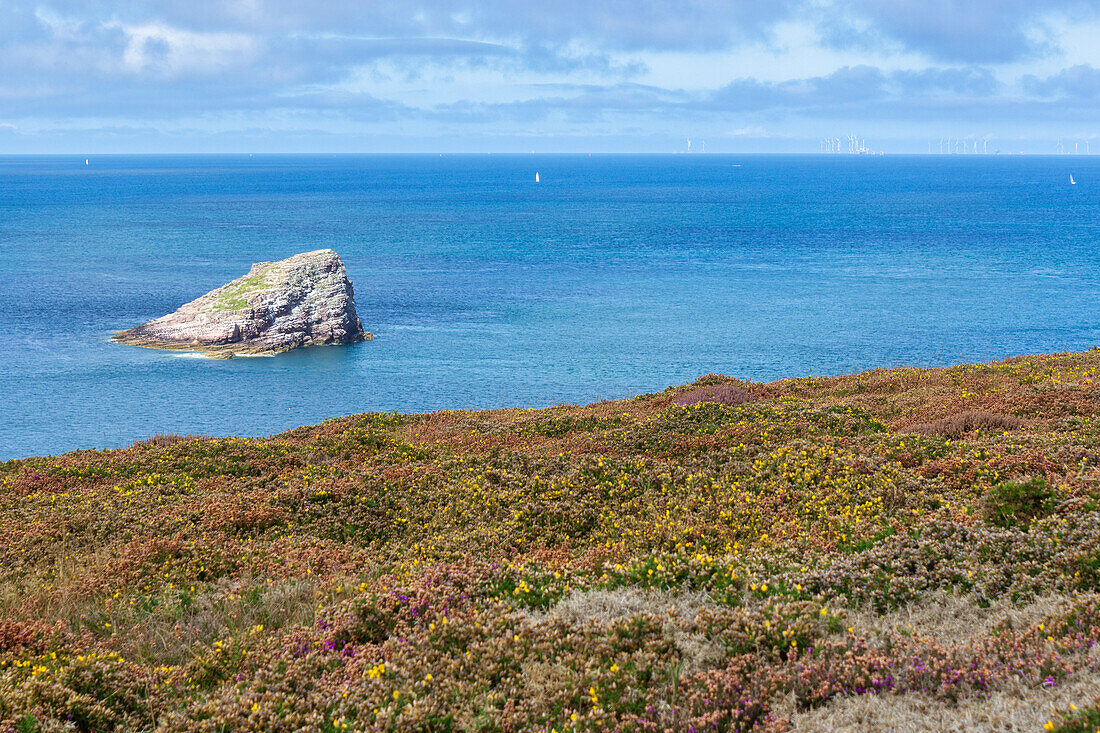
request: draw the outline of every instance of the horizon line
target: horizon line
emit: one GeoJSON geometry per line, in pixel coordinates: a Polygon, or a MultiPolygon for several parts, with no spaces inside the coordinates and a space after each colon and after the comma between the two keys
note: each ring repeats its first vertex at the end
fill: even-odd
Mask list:
{"type": "Polygon", "coordinates": [[[238,151],[129,151],[83,152],[0,152],[0,158],[19,157],[85,157],[128,156],[358,156],[474,156],[495,155],[516,157],[527,156],[642,156],[695,157],[746,156],[847,158],[914,157],[953,157],[958,158],[1031,157],[1084,158],[1100,156],[1100,154],[1014,151],[1006,151],[983,153],[950,153],[907,151],[903,152],[876,151],[872,153],[773,151],[724,152],[650,151],[555,151],[551,152],[483,151],[421,151],[417,152],[379,151],[273,151],[256,152],[238,151]]]}

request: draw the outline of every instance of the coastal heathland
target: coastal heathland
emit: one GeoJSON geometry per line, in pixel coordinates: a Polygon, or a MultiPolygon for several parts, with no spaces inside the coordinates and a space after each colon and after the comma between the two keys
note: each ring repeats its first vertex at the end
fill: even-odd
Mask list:
{"type": "Polygon", "coordinates": [[[663,392],[585,406],[349,416],[264,439],[158,436],[125,448],[0,463],[0,730],[321,730],[515,731],[632,730],[1093,730],[1100,718],[1100,350],[937,369],[882,369],[836,378],[806,377],[759,384],[712,375],[663,392]]]}

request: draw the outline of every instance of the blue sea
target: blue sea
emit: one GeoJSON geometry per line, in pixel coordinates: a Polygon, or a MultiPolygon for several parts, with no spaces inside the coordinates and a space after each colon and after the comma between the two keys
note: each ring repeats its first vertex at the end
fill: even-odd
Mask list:
{"type": "Polygon", "coordinates": [[[262,436],[332,417],[367,411],[415,411],[582,403],[660,390],[713,371],[755,380],[844,373],[884,366],[925,366],[994,359],[1014,354],[1086,349],[1100,343],[1100,159],[1072,156],[501,156],[241,156],[91,156],[0,157],[0,459],[121,445],[162,432],[262,436]],[[112,344],[110,333],[155,318],[265,262],[322,247],[339,251],[354,282],[358,314],[376,340],[351,346],[308,349],[274,357],[215,360],[112,344]]]}

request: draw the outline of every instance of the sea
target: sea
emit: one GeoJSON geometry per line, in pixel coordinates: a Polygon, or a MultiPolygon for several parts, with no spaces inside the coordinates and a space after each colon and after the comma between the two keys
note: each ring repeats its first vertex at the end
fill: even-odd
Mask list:
{"type": "Polygon", "coordinates": [[[894,365],[939,366],[1029,353],[1085,350],[1100,343],[1100,156],[617,155],[256,155],[0,156],[0,460],[122,445],[160,433],[262,436],[348,414],[580,404],[661,390],[714,372],[752,380],[846,373],[894,365]],[[220,360],[114,344],[111,333],[153,319],[247,272],[251,265],[321,248],[338,251],[354,284],[357,313],[375,340],[354,345],[303,349],[274,357],[220,360]]]}

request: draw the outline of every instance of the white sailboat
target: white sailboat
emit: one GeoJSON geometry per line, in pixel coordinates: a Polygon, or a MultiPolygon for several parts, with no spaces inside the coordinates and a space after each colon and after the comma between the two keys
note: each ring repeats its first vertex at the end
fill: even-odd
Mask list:
{"type": "Polygon", "coordinates": [[[1072,185],[1076,185],[1076,182],[1071,173],[1070,178],[1070,184],[1072,185]]]}
{"type": "Polygon", "coordinates": [[[540,182],[540,177],[539,172],[536,172],[535,178],[535,182],[538,183],[540,182]]]}
{"type": "Polygon", "coordinates": [[[86,166],[89,165],[89,160],[87,159],[86,158],[85,163],[86,166]]]}

